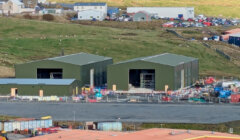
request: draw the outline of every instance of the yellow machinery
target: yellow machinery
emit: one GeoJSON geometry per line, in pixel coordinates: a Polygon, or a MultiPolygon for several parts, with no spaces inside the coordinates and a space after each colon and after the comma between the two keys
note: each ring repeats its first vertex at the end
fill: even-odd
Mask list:
{"type": "Polygon", "coordinates": [[[40,118],[43,120],[52,119],[52,117],[50,116],[45,116],[40,118]]]}
{"type": "Polygon", "coordinates": [[[4,131],[1,131],[0,138],[0,140],[8,140],[7,135],[8,134],[4,131]]]}
{"type": "Polygon", "coordinates": [[[84,87],[82,87],[82,91],[86,93],[89,93],[91,90],[91,88],[86,86],[84,87]]]}

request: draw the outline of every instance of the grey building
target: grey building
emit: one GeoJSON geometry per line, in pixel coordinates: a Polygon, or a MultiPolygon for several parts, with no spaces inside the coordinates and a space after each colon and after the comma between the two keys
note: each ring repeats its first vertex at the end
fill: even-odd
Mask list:
{"type": "Polygon", "coordinates": [[[140,11],[136,13],[133,15],[133,21],[151,21],[151,15],[149,13],[142,11],[140,11]]]}
{"type": "Polygon", "coordinates": [[[143,88],[155,90],[164,90],[166,85],[171,89],[174,90],[188,86],[192,85],[194,83],[198,80],[198,72],[199,74],[198,65],[198,59],[190,57],[167,53],[156,55],[153,56],[142,57],[129,60],[110,65],[108,67],[107,79],[108,89],[112,89],[114,86],[118,90],[128,90],[131,88],[143,88]]]}
{"type": "Polygon", "coordinates": [[[160,18],[181,18],[181,17],[185,19],[194,18],[194,8],[192,7],[127,7],[127,13],[136,13],[142,11],[144,11],[148,13],[159,17],[160,18]]]}

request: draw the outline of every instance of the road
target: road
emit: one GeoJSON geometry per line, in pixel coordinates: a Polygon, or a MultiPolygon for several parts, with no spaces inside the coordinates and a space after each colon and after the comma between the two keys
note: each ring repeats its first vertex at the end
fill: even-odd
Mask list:
{"type": "Polygon", "coordinates": [[[234,105],[204,105],[182,104],[135,104],[101,103],[29,103],[25,102],[21,103],[14,103],[0,102],[0,115],[9,115],[23,117],[31,117],[38,118],[42,116],[46,116],[51,115],[54,120],[74,120],[74,113],[75,115],[76,121],[114,121],[119,120],[123,122],[148,122],[171,123],[218,123],[237,120],[240,120],[240,106],[234,105]]]}

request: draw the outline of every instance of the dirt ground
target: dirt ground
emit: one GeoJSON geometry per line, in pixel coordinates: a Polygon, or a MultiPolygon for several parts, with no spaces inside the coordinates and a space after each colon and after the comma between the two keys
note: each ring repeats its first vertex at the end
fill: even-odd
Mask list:
{"type": "Polygon", "coordinates": [[[14,68],[10,68],[5,66],[0,66],[0,77],[3,78],[10,77],[14,77],[15,75],[15,73],[14,68]]]}

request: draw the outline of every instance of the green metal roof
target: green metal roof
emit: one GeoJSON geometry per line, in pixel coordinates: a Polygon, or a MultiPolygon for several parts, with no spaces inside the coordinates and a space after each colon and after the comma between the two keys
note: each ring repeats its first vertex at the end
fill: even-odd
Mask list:
{"type": "Polygon", "coordinates": [[[51,60],[61,62],[68,63],[76,65],[84,65],[93,63],[111,59],[113,58],[101,56],[85,53],[77,53],[79,54],[74,54],[63,56],[51,58],[46,59],[49,60],[51,60]]]}
{"type": "Polygon", "coordinates": [[[142,61],[154,63],[166,65],[175,66],[185,63],[195,60],[197,60],[197,58],[189,57],[181,55],[174,54],[168,53],[163,53],[165,54],[161,54],[152,56],[136,58],[129,60],[117,63],[116,64],[128,63],[129,62],[142,61]]]}

